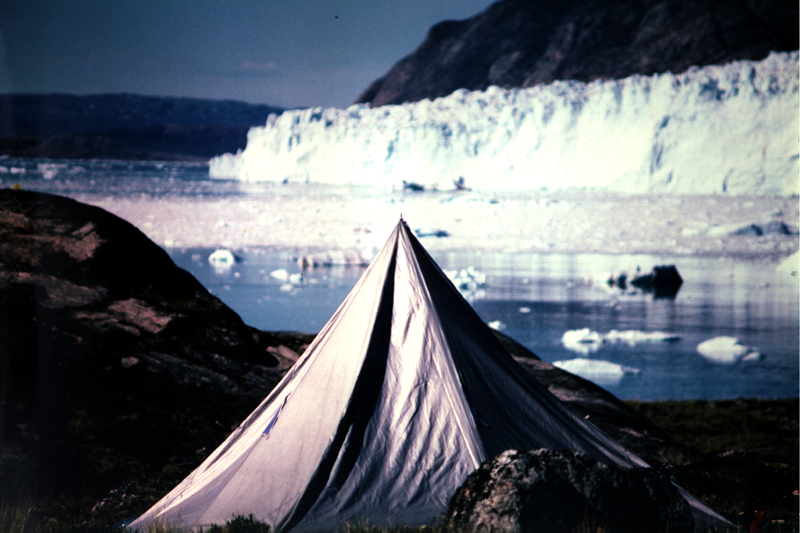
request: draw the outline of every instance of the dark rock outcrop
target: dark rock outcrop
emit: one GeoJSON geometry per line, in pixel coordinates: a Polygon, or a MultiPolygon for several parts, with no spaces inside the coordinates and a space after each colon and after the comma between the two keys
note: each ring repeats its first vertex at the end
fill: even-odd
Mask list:
{"type": "Polygon", "coordinates": [[[461,21],[445,21],[433,26],[417,50],[394,65],[388,73],[371,84],[356,101],[377,106],[446,96],[459,89],[482,90],[494,85],[506,88],[529,87],[558,80],[620,79],[635,74],[649,75],[669,71],[680,73],[692,66],[719,64],[741,59],[761,60],[771,51],[797,50],[798,46],[798,3],[791,0],[742,0],[733,2],[662,0],[601,0],[553,2],[522,0],[501,0],[474,17],[461,21]]]}
{"type": "Polygon", "coordinates": [[[26,489],[61,491],[97,497],[123,481],[168,471],[177,479],[199,463],[262,399],[282,376],[284,363],[311,341],[311,335],[264,333],[248,326],[187,272],[174,265],[169,256],[132,225],[103,210],[57,196],[7,189],[0,191],[0,487],[15,489],[15,480],[25,479],[26,489]]]}
{"type": "Polygon", "coordinates": [[[457,531],[492,531],[515,532],[537,531],[564,532],[591,530],[614,532],[693,531],[694,523],[690,507],[666,474],[650,468],[625,469],[604,464],[579,453],[541,449],[528,452],[508,451],[485,463],[468,477],[451,500],[446,514],[447,528],[457,531]]]}
{"type": "Polygon", "coordinates": [[[630,281],[631,285],[645,292],[652,292],[655,298],[663,298],[674,299],[683,282],[682,278],[674,265],[664,265],[660,266],[654,266],[651,272],[637,275],[630,281]]]}

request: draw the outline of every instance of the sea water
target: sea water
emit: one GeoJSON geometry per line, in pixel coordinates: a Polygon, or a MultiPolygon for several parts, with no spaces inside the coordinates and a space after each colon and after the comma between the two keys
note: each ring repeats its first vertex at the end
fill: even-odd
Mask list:
{"type": "MultiPolygon", "coordinates": [[[[620,398],[648,400],[683,399],[724,399],[742,397],[783,398],[798,395],[798,287],[757,261],[708,258],[573,254],[489,254],[457,252],[431,253],[443,270],[473,269],[487,276],[483,286],[462,292],[482,319],[526,346],[544,361],[555,362],[578,358],[610,362],[639,371],[619,376],[587,375],[620,398]],[[604,273],[640,269],[645,272],[662,264],[675,264],[684,280],[675,298],[656,298],[653,293],[608,286],[604,273]],[[731,357],[723,362],[703,356],[696,348],[701,342],[718,337],[733,337],[750,349],[750,356],[731,357]],[[586,329],[607,336],[610,331],[625,332],[621,339],[570,347],[563,343],[564,332],[586,329]],[[663,333],[663,340],[653,340],[653,333],[663,333]]],[[[171,249],[170,254],[177,264],[191,272],[214,294],[240,314],[245,322],[260,329],[317,332],[322,328],[364,272],[364,267],[344,266],[301,269],[289,254],[259,250],[240,251],[237,262],[228,268],[217,268],[207,260],[213,249],[171,249]]]]}
{"type": "MultiPolygon", "coordinates": [[[[621,398],[658,399],[720,399],[742,397],[784,398],[798,396],[798,291],[795,279],[775,273],[774,266],[757,261],[723,258],[524,253],[431,252],[443,270],[474,269],[487,276],[484,285],[464,294],[480,317],[530,349],[543,360],[554,362],[575,360],[606,361],[632,370],[621,375],[595,375],[588,376],[621,398]],[[674,264],[685,281],[674,298],[654,298],[651,293],[613,288],[604,282],[610,272],[648,270],[662,264],[674,264]],[[748,347],[749,355],[710,358],[697,351],[700,342],[727,336],[748,347]],[[583,330],[589,338],[605,338],[607,342],[564,344],[564,334],[583,330]],[[643,335],[664,334],[670,341],[640,341],[643,335]],[[608,340],[614,330],[632,342],[608,340]]],[[[320,331],[364,271],[364,267],[324,267],[302,272],[290,254],[253,248],[235,250],[239,259],[228,269],[217,269],[208,261],[212,248],[167,248],[171,257],[241,316],[246,323],[263,330],[320,331]]],[[[22,188],[76,197],[92,196],[116,198],[204,197],[209,199],[265,194],[264,184],[209,179],[207,163],[34,160],[0,157],[0,188],[20,184],[22,188]]]]}

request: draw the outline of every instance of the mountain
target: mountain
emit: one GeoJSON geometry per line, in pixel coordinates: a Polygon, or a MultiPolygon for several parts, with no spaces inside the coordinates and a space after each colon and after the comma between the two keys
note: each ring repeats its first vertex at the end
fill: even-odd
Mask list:
{"type": "Polygon", "coordinates": [[[501,0],[468,20],[442,22],[432,27],[419,48],[393,66],[387,74],[375,81],[359,96],[357,103],[370,103],[373,107],[447,96],[458,89],[483,90],[494,85],[505,88],[529,87],[558,80],[592,81],[598,79],[621,79],[635,74],[680,73],[692,66],[720,64],[742,59],[761,60],[772,51],[789,51],[798,49],[798,3],[793,0],[740,0],[724,2],[716,0],[596,0],[553,2],[542,0],[501,0]]]}
{"type": "Polygon", "coordinates": [[[80,96],[61,94],[0,94],[0,153],[24,157],[134,159],[206,159],[215,155],[244,148],[249,127],[264,124],[270,114],[281,114],[282,108],[227,100],[143,96],[130,94],[105,94],[80,96]]]}

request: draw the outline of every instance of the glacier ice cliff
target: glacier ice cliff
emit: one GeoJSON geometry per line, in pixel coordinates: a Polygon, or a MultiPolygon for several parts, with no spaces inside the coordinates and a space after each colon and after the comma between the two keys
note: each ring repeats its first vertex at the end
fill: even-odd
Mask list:
{"type": "Polygon", "coordinates": [[[694,68],[677,75],[669,73],[587,83],[564,81],[523,89],[459,90],[446,97],[372,109],[363,104],[343,109],[304,109],[270,116],[265,126],[250,129],[246,150],[216,157],[210,163],[210,176],[248,181],[309,182],[400,187],[404,180],[430,188],[451,189],[461,177],[465,186],[478,190],[559,189],[581,187],[636,193],[706,194],[710,193],[791,195],[798,191],[798,51],[788,53],[773,53],[762,61],[737,61],[725,65],[694,68]]]}

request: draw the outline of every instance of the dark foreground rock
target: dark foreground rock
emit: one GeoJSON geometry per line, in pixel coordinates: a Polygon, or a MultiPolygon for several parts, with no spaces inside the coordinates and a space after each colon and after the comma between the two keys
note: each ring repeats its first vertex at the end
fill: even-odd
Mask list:
{"type": "Polygon", "coordinates": [[[669,71],[680,73],[692,66],[719,64],[742,59],[762,60],[771,51],[797,50],[798,44],[798,3],[791,0],[747,0],[736,2],[661,0],[600,0],[556,2],[519,0],[503,0],[493,4],[483,12],[467,20],[442,22],[432,27],[419,48],[395,64],[388,73],[371,84],[356,101],[376,106],[430,99],[448,95],[457,89],[482,90],[494,85],[506,88],[529,87],[558,80],[620,79],[635,74],[649,75],[669,71]]]}
{"type": "Polygon", "coordinates": [[[533,531],[563,532],[582,531],[630,532],[693,531],[694,523],[689,505],[664,473],[648,468],[627,469],[606,465],[579,453],[541,449],[528,452],[508,451],[485,463],[467,478],[451,500],[446,515],[448,529],[458,531],[528,532],[533,531]]]}
{"type": "Polygon", "coordinates": [[[237,315],[211,294],[190,274],[174,265],[169,256],[132,225],[98,208],[49,194],[0,189],[0,487],[13,491],[24,491],[79,494],[97,499],[120,484],[164,473],[169,481],[186,474],[242,420],[280,379],[288,362],[312,339],[309,335],[264,333],[245,325],[237,315]]]}

